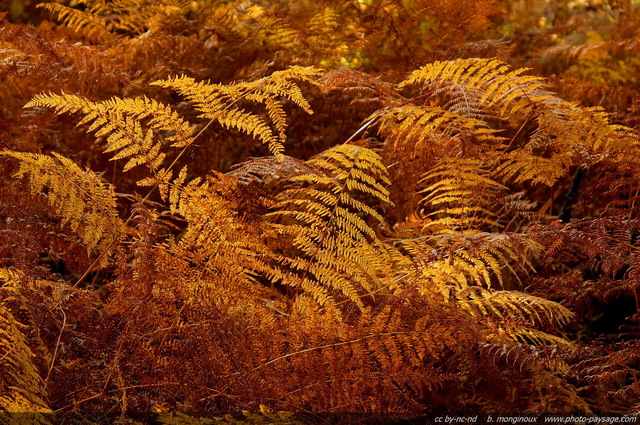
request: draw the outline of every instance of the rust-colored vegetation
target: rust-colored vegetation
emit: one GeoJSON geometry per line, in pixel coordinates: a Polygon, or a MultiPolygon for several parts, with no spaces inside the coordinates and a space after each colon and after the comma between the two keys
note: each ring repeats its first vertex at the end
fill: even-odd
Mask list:
{"type": "Polygon", "coordinates": [[[90,418],[97,412],[134,421],[138,413],[154,414],[161,423],[206,423],[205,415],[221,423],[320,422],[315,413],[364,412],[387,415],[385,421],[442,413],[567,413],[584,415],[627,414],[640,410],[640,98],[640,9],[635,1],[367,0],[63,0],[52,2],[3,0],[0,23],[0,412],[28,412],[33,423],[55,423],[53,412],[90,418]]]}

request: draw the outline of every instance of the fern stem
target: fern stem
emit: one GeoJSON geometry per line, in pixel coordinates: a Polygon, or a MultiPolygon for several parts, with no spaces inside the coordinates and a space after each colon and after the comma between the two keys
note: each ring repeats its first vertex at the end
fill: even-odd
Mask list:
{"type": "Polygon", "coordinates": [[[346,144],[352,141],[360,134],[368,128],[378,117],[373,117],[375,118],[372,118],[364,124],[354,133],[342,144],[346,144]]]}
{"type": "Polygon", "coordinates": [[[48,370],[45,380],[45,387],[48,385],[49,379],[53,369],[57,355],[61,340],[66,324],[67,318],[63,308],[59,305],[60,312],[61,310],[63,316],[63,320],[61,328],[58,336],[52,357],[48,370]]]}
{"type": "Polygon", "coordinates": [[[305,349],[283,355],[266,362],[255,368],[254,372],[260,368],[284,359],[309,352],[330,348],[353,344],[369,339],[379,337],[387,337],[399,335],[419,334],[425,332],[413,331],[397,331],[395,332],[388,332],[369,335],[354,339],[331,344],[327,344],[305,349]]]}

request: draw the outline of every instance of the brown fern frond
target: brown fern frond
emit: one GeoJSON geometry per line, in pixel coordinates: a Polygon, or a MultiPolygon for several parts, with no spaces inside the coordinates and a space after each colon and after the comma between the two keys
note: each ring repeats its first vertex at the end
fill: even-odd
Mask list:
{"type": "Polygon", "coordinates": [[[118,216],[116,204],[116,197],[112,186],[104,181],[96,174],[89,170],[83,170],[72,161],[60,155],[54,153],[50,156],[10,151],[0,151],[1,155],[14,158],[20,161],[20,167],[14,178],[29,177],[31,195],[44,195],[47,199],[48,204],[52,206],[61,217],[61,222],[63,226],[68,224],[71,229],[79,235],[89,252],[102,252],[111,246],[112,241],[122,237],[124,229],[124,224],[118,216]]]}
{"type": "MultiPolygon", "coordinates": [[[[637,210],[636,205],[640,205],[640,180],[637,175],[640,169],[635,160],[638,157],[632,152],[627,160],[611,162],[612,167],[615,163],[615,168],[607,166],[602,176],[595,184],[594,193],[599,201],[596,205],[602,207],[604,203],[603,216],[618,217],[626,217],[629,219],[638,219],[637,210]]],[[[594,205],[596,199],[590,198],[593,199],[594,205]]]]}
{"type": "Polygon", "coordinates": [[[610,344],[595,344],[581,348],[571,358],[574,363],[570,369],[571,377],[578,379],[578,387],[587,399],[600,406],[604,411],[624,415],[636,413],[638,408],[638,397],[640,393],[638,382],[638,363],[640,359],[640,352],[637,340],[610,344]]]}
{"type": "Polygon", "coordinates": [[[481,344],[480,349],[480,368],[486,376],[490,376],[476,391],[480,403],[490,410],[497,409],[505,402],[518,404],[527,399],[527,404],[518,408],[518,412],[534,414],[545,412],[552,414],[581,412],[588,415],[594,414],[584,394],[566,381],[570,368],[566,353],[571,351],[557,347],[534,346],[524,343],[511,343],[505,344],[498,343],[494,344],[481,344]],[[541,389],[554,387],[554,391],[546,391],[541,389]]]}
{"type": "Polygon", "coordinates": [[[341,320],[335,306],[328,305],[321,309],[312,305],[302,306],[306,299],[301,296],[294,305],[292,316],[286,331],[291,339],[291,347],[303,347],[265,361],[255,369],[259,376],[272,376],[286,372],[306,381],[311,384],[282,394],[284,398],[294,404],[314,401],[320,410],[325,411],[348,409],[358,411],[366,408],[373,401],[368,394],[375,393],[386,394],[376,411],[387,412],[409,411],[424,407],[431,393],[455,376],[438,371],[436,365],[450,353],[455,352],[456,341],[467,340],[468,336],[465,332],[448,334],[449,322],[436,317],[418,313],[416,304],[415,317],[406,310],[401,311],[389,306],[374,311],[369,308],[364,309],[356,323],[348,324],[341,320]],[[357,379],[356,374],[363,374],[368,377],[363,382],[357,379]],[[411,373],[398,373],[403,368],[411,373]],[[310,363],[322,367],[307,367],[310,363]]]}
{"type": "Polygon", "coordinates": [[[244,162],[235,165],[226,175],[237,178],[239,183],[246,185],[256,184],[264,188],[276,189],[295,176],[306,174],[314,174],[319,176],[324,174],[320,169],[312,164],[284,154],[281,161],[274,157],[268,157],[252,158],[244,162]]]}
{"type": "Polygon", "coordinates": [[[582,269],[587,268],[596,273],[605,275],[613,278],[626,271],[631,264],[635,263],[634,257],[636,250],[635,241],[640,233],[640,222],[636,220],[617,220],[610,218],[602,218],[600,219],[586,219],[564,225],[559,224],[553,224],[547,227],[541,226],[530,229],[530,235],[546,247],[545,258],[549,261],[563,261],[567,266],[578,267],[582,269]]]}
{"type": "Polygon", "coordinates": [[[337,69],[329,72],[317,81],[321,86],[323,92],[327,94],[335,90],[339,90],[346,93],[360,95],[365,97],[352,100],[352,104],[356,102],[361,103],[365,102],[377,104],[378,108],[383,107],[391,107],[400,106],[404,98],[396,91],[396,85],[382,80],[378,77],[374,77],[369,74],[359,71],[351,69],[337,69]]]}
{"type": "Polygon", "coordinates": [[[600,333],[606,329],[610,336],[618,336],[626,318],[631,318],[636,310],[640,266],[638,262],[636,242],[639,233],[638,220],[624,220],[608,218],[575,221],[569,224],[553,223],[547,226],[536,226],[530,229],[529,234],[546,248],[544,258],[547,270],[558,269],[548,277],[544,274],[531,282],[537,293],[544,296],[563,300],[564,304],[573,309],[583,317],[597,322],[597,317],[607,304],[627,300],[628,308],[618,308],[620,317],[613,320],[608,324],[594,325],[594,332],[600,333]]]}
{"type": "MultiPolygon", "coordinates": [[[[41,91],[45,88],[70,90],[85,93],[95,93],[106,89],[124,85],[130,81],[129,68],[121,58],[115,57],[103,46],[91,46],[55,39],[53,35],[3,21],[0,31],[0,39],[7,43],[0,51],[0,56],[3,60],[0,64],[0,75],[15,78],[14,97],[19,97],[21,103],[23,97],[30,96],[35,91],[41,91]]],[[[8,90],[7,97],[11,94],[8,90]]]]}

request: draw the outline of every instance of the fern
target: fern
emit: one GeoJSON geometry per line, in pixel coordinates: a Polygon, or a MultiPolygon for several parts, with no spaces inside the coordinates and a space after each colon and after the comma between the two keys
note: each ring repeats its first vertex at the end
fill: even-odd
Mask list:
{"type": "Polygon", "coordinates": [[[400,143],[408,145],[417,150],[432,150],[439,153],[436,147],[428,147],[434,143],[443,145],[438,147],[452,156],[456,155],[451,145],[465,138],[473,138],[476,144],[500,144],[505,138],[496,135],[496,130],[490,128],[486,122],[472,118],[467,118],[438,107],[432,108],[411,105],[376,112],[369,119],[379,119],[380,132],[391,144],[390,148],[395,150],[400,143]]]}
{"type": "Polygon", "coordinates": [[[165,153],[161,152],[162,144],[156,140],[154,132],[150,130],[144,131],[142,121],[146,120],[146,125],[157,131],[174,133],[165,139],[169,142],[173,142],[172,147],[188,147],[194,140],[194,128],[169,107],[158,102],[147,98],[125,99],[113,99],[102,102],[93,102],[75,95],[48,95],[40,94],[24,107],[51,107],[59,114],[80,112],[86,115],[77,125],[91,123],[88,131],[95,131],[97,137],[106,136],[105,152],[116,152],[111,160],[128,159],[123,168],[124,173],[137,165],[143,165],[150,169],[154,177],[138,182],[141,185],[152,185],[159,181],[165,181],[170,177],[167,170],[161,168],[166,157],[165,153]]]}
{"type": "Polygon", "coordinates": [[[365,306],[360,298],[366,293],[371,294],[382,289],[385,285],[380,279],[386,263],[384,251],[369,220],[382,226],[384,219],[376,210],[359,199],[366,196],[388,203],[388,191],[383,185],[386,181],[386,170],[375,153],[365,148],[352,145],[339,145],[311,159],[310,164],[323,170],[327,175],[308,174],[292,177],[290,181],[304,184],[305,187],[286,190],[280,196],[280,201],[273,206],[274,211],[270,215],[278,231],[293,238],[292,245],[301,252],[296,256],[286,255],[282,257],[283,264],[301,275],[298,285],[323,305],[328,301],[333,291],[340,293],[360,307],[365,306]]]}
{"type": "Polygon", "coordinates": [[[115,37],[112,31],[113,25],[106,22],[95,15],[57,3],[43,3],[38,6],[43,7],[49,12],[53,14],[66,25],[75,31],[83,34],[90,39],[98,41],[107,41],[115,37]]]}
{"type": "Polygon", "coordinates": [[[518,273],[522,272],[529,273],[535,271],[533,259],[541,253],[541,246],[533,240],[523,235],[515,234],[468,233],[450,233],[413,239],[405,239],[399,242],[399,247],[422,266],[420,273],[429,285],[420,290],[425,293],[433,288],[447,288],[445,299],[449,299],[449,291],[453,288],[461,290],[471,286],[494,288],[517,287],[519,283],[518,273]]]}
{"type": "MultiPolygon", "coordinates": [[[[266,377],[282,375],[283,371],[313,383],[307,387],[282,394],[295,405],[316,400],[322,411],[344,410],[364,411],[372,399],[372,393],[381,396],[381,406],[384,412],[400,412],[423,408],[431,394],[453,377],[438,370],[437,365],[450,355],[456,357],[456,345],[462,341],[468,342],[470,334],[466,331],[452,333],[451,321],[423,313],[428,306],[418,300],[412,308],[400,310],[388,305],[377,310],[365,308],[356,322],[352,324],[345,323],[335,306],[328,305],[321,309],[310,300],[300,296],[296,301],[291,312],[291,321],[284,331],[289,335],[292,350],[285,354],[272,358],[258,366],[254,372],[266,377]],[[364,389],[358,375],[367,377],[366,381],[371,384],[368,391],[364,389]],[[309,368],[308,364],[323,365],[309,368]],[[399,373],[408,369],[411,373],[399,373]]],[[[401,302],[410,301],[400,294],[401,302]]],[[[451,311],[448,319],[457,314],[451,311]]]]}
{"type": "Polygon", "coordinates": [[[31,194],[36,195],[40,194],[46,196],[48,204],[52,206],[61,217],[61,224],[69,226],[71,230],[78,234],[89,252],[103,252],[111,246],[113,241],[118,239],[123,235],[124,225],[118,214],[116,206],[116,197],[112,186],[105,182],[96,174],[89,170],[83,170],[69,159],[55,153],[50,156],[8,151],[0,151],[1,155],[14,158],[20,161],[20,167],[14,177],[29,177],[31,194]]]}
{"type": "Polygon", "coordinates": [[[267,188],[278,189],[278,186],[283,185],[294,176],[305,174],[310,174],[323,175],[322,171],[317,167],[310,163],[286,155],[279,160],[274,157],[266,157],[254,158],[234,166],[232,170],[225,174],[237,178],[238,182],[245,185],[254,184],[267,188]]]}
{"type": "Polygon", "coordinates": [[[572,3],[524,2],[425,0],[344,1],[170,0],[86,0],[40,6],[63,23],[24,29],[20,2],[0,17],[0,74],[7,78],[0,91],[0,140],[6,144],[0,168],[27,181],[4,180],[0,188],[0,265],[23,267],[26,276],[58,275],[56,281],[31,279],[0,266],[0,346],[0,409],[85,412],[157,412],[159,421],[204,423],[218,412],[258,412],[213,419],[228,423],[308,420],[275,411],[400,413],[380,420],[407,419],[424,412],[627,413],[638,409],[638,345],[634,340],[638,318],[638,134],[617,122],[635,123],[635,59],[621,57],[634,51],[638,23],[631,4],[592,2],[587,12],[572,3]],[[546,46],[578,42],[592,16],[599,18],[588,41],[610,38],[611,42],[566,49],[587,66],[583,72],[552,61],[558,55],[546,46]],[[608,74],[621,85],[601,88],[563,78],[570,73],[594,80],[608,74]],[[51,125],[53,114],[78,114],[81,131],[71,131],[65,117],[51,125]],[[551,216],[566,194],[573,204],[573,215],[551,216]],[[610,309],[627,318],[601,329],[610,309]],[[579,192],[570,179],[575,169],[586,170],[579,192]],[[22,186],[48,200],[46,206],[20,193],[22,186]],[[47,215],[58,215],[66,231],[56,233],[47,215]],[[87,288],[70,288],[66,282],[90,280],[87,288]],[[537,22],[539,16],[554,16],[554,23],[537,22]],[[273,156],[246,159],[268,149],[273,156]],[[77,240],[97,259],[91,262],[77,240]],[[152,187],[139,197],[136,186],[152,187]],[[74,164],[93,164],[95,173],[74,164]],[[494,38],[507,33],[509,44],[494,38]],[[177,96],[186,102],[165,103],[177,96]],[[331,69],[325,76],[315,66],[331,69]]]}
{"type": "Polygon", "coordinates": [[[165,0],[158,2],[127,0],[106,1],[102,0],[87,0],[86,5],[86,10],[80,10],[57,3],[46,3],[38,5],[53,14],[61,21],[75,32],[82,33],[88,38],[103,42],[112,41],[122,38],[123,33],[130,37],[139,36],[148,30],[153,29],[154,24],[161,20],[161,16],[185,15],[191,6],[187,2],[179,0],[165,0]]]}
{"type": "Polygon", "coordinates": [[[318,80],[324,93],[328,93],[339,90],[348,93],[359,94],[359,97],[366,96],[370,96],[370,98],[356,98],[350,103],[372,103],[378,106],[398,106],[403,98],[397,91],[396,85],[382,80],[378,77],[374,77],[366,73],[350,69],[337,69],[329,72],[318,80]]]}
{"type": "Polygon", "coordinates": [[[185,173],[181,173],[179,178],[172,185],[170,193],[171,209],[187,223],[187,228],[176,243],[165,245],[166,253],[179,262],[183,262],[184,271],[180,272],[177,262],[167,267],[181,273],[192,273],[187,270],[195,267],[197,279],[193,284],[197,284],[203,279],[222,278],[242,282],[246,285],[261,274],[274,282],[286,279],[284,273],[274,266],[276,255],[271,252],[258,234],[260,228],[250,224],[253,220],[257,226],[261,223],[246,204],[254,203],[258,208],[262,200],[252,198],[252,194],[229,178],[220,174],[210,177],[206,180],[196,179],[184,184],[185,173]]]}
{"type": "Polygon", "coordinates": [[[421,192],[426,194],[421,202],[433,210],[428,214],[434,217],[433,221],[426,226],[438,228],[460,230],[472,230],[485,228],[489,226],[499,227],[501,225],[495,219],[495,214],[490,207],[495,204],[496,200],[507,188],[491,178],[489,172],[481,161],[475,160],[449,160],[442,163],[425,174],[421,182],[425,187],[421,192]]]}
{"type": "Polygon", "coordinates": [[[18,281],[24,276],[21,272],[9,269],[0,269],[0,327],[0,397],[0,409],[6,412],[28,415],[29,420],[36,424],[49,424],[44,414],[52,412],[46,402],[47,394],[45,384],[36,366],[35,355],[29,341],[27,327],[19,322],[10,307],[10,303],[20,297],[18,281]]]}
{"type": "Polygon", "coordinates": [[[543,83],[540,77],[519,75],[527,71],[524,67],[509,72],[509,66],[505,63],[495,59],[460,59],[455,61],[441,62],[435,62],[425,66],[414,72],[400,84],[400,87],[418,83],[427,84],[444,84],[454,87],[462,84],[465,88],[481,90],[479,104],[488,109],[500,105],[500,117],[512,117],[522,110],[526,109],[551,97],[547,92],[541,90],[543,83]]]}
{"type": "Polygon", "coordinates": [[[296,81],[313,82],[312,78],[318,75],[319,71],[315,69],[295,66],[287,70],[274,72],[271,76],[249,83],[239,83],[232,85],[221,85],[201,82],[197,83],[192,77],[179,77],[152,83],[158,86],[173,89],[192,102],[203,118],[216,121],[226,128],[235,128],[249,134],[267,144],[271,153],[282,159],[283,145],[285,139],[286,117],[280,97],[290,100],[308,113],[312,113],[310,106],[303,96],[296,81]],[[275,128],[276,135],[265,119],[235,105],[242,100],[252,101],[259,104],[263,104],[269,117],[275,128]]]}
{"type": "Polygon", "coordinates": [[[489,317],[493,316],[499,319],[529,322],[534,328],[526,326],[509,326],[500,336],[519,342],[537,345],[541,344],[562,345],[573,348],[572,344],[565,339],[545,333],[536,328],[547,328],[553,329],[567,325],[573,320],[574,316],[568,309],[557,303],[538,297],[533,296],[517,291],[500,291],[490,292],[477,287],[459,291],[457,295],[460,307],[475,317],[489,317]]]}

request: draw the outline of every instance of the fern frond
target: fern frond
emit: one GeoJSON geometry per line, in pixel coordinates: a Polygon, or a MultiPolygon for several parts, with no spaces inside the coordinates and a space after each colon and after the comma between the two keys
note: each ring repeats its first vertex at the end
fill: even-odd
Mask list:
{"type": "Polygon", "coordinates": [[[527,153],[521,150],[515,150],[504,155],[501,164],[496,168],[495,173],[503,181],[521,184],[527,182],[534,184],[542,184],[551,188],[559,179],[566,176],[568,167],[570,163],[570,158],[566,157],[557,156],[553,159],[527,153]]]}
{"type": "Polygon", "coordinates": [[[187,222],[187,227],[177,242],[164,247],[168,255],[185,264],[183,273],[190,269],[195,271],[199,281],[216,277],[243,282],[252,282],[256,276],[265,276],[274,283],[285,279],[285,274],[276,265],[276,256],[266,245],[260,232],[258,212],[250,210],[249,202],[266,211],[267,207],[261,204],[265,200],[253,198],[253,194],[245,186],[240,186],[229,177],[217,173],[204,180],[197,178],[185,184],[186,170],[183,169],[176,180],[171,185],[169,196],[171,210],[187,222]]]}
{"type": "Polygon", "coordinates": [[[496,198],[508,189],[492,178],[490,172],[483,161],[472,159],[451,159],[442,162],[424,175],[420,183],[426,187],[419,192],[425,194],[421,202],[426,207],[430,207],[431,211],[428,215],[435,218],[427,226],[443,226],[443,229],[466,230],[482,229],[489,226],[500,227],[499,223],[495,220],[496,214],[492,211],[496,198]]]}
{"type": "Polygon", "coordinates": [[[114,0],[110,1],[98,0],[89,0],[84,2],[87,6],[84,11],[56,3],[48,3],[37,5],[44,8],[54,15],[67,26],[74,31],[84,34],[88,38],[103,42],[123,39],[123,33],[130,37],[139,35],[148,30],[152,31],[159,22],[171,16],[184,16],[188,10],[188,6],[179,2],[163,1],[161,3],[131,0],[114,0]]]}
{"type": "Polygon", "coordinates": [[[442,62],[438,61],[427,65],[415,71],[401,83],[400,88],[416,83],[437,85],[442,84],[453,86],[461,85],[473,89],[480,89],[483,93],[478,102],[486,108],[499,107],[501,117],[514,115],[521,110],[532,107],[536,103],[540,103],[552,96],[542,89],[543,83],[540,77],[521,75],[528,70],[524,68],[513,70],[505,63],[496,59],[480,59],[473,58],[442,62]]]}
{"type": "Polygon", "coordinates": [[[116,198],[113,187],[90,170],[83,170],[71,160],[55,153],[50,156],[4,150],[0,155],[14,158],[20,161],[20,167],[14,178],[28,177],[32,195],[44,195],[47,199],[48,204],[52,206],[61,217],[62,226],[67,225],[80,236],[89,253],[94,251],[101,252],[108,248],[112,242],[122,236],[124,229],[124,224],[118,216],[116,205],[116,198]]]}
{"type": "Polygon", "coordinates": [[[458,304],[471,315],[478,317],[482,317],[491,315],[502,318],[512,318],[529,322],[534,326],[541,328],[553,328],[566,326],[573,320],[574,314],[566,308],[555,302],[518,291],[495,291],[491,292],[477,287],[463,289],[457,292],[458,304]]]}
{"type": "Polygon", "coordinates": [[[40,375],[34,361],[35,355],[30,346],[27,327],[18,321],[9,307],[9,302],[17,295],[18,289],[16,282],[24,277],[20,271],[0,268],[0,409],[4,412],[23,414],[34,423],[44,425],[49,423],[42,414],[52,412],[45,401],[47,394],[43,380],[40,375]]]}
{"type": "MultiPolygon", "coordinates": [[[[562,412],[566,413],[583,412],[588,415],[594,415],[583,392],[567,381],[571,366],[566,360],[566,354],[574,351],[563,343],[556,344],[550,340],[549,344],[533,345],[528,342],[518,342],[505,341],[481,344],[479,348],[482,372],[494,376],[483,390],[490,391],[496,387],[509,388],[508,392],[494,402],[496,407],[503,405],[505,401],[518,404],[522,401],[526,400],[527,405],[522,407],[519,411],[526,409],[533,413],[547,412],[555,414],[562,412]],[[543,388],[554,388],[554,391],[542,391],[543,388]]],[[[468,377],[473,380],[473,376],[468,377]]]]}
{"type": "Polygon", "coordinates": [[[369,149],[352,145],[339,145],[314,157],[307,162],[315,168],[323,170],[324,175],[308,174],[291,177],[291,181],[305,186],[284,191],[270,216],[276,222],[275,226],[284,235],[289,235],[295,248],[300,251],[299,255],[284,254],[281,262],[301,275],[301,283],[312,289],[310,294],[323,304],[328,298],[327,289],[341,294],[362,308],[361,290],[371,294],[387,285],[380,281],[388,259],[374,229],[369,222],[385,223],[382,215],[357,197],[370,197],[386,203],[390,202],[384,183],[388,182],[385,169],[378,155],[369,149]]]}
{"type": "Polygon", "coordinates": [[[570,376],[578,381],[578,386],[587,399],[597,401],[599,406],[604,406],[607,412],[614,412],[618,414],[631,416],[637,414],[638,408],[638,394],[640,393],[637,364],[640,359],[640,347],[636,339],[610,344],[595,344],[579,348],[572,357],[574,363],[570,371],[570,376]]]}
{"type": "Polygon", "coordinates": [[[59,3],[42,3],[37,6],[42,7],[52,14],[57,16],[57,19],[74,31],[82,34],[91,40],[102,41],[108,41],[117,37],[112,31],[114,26],[106,21],[99,18],[95,13],[86,12],[63,5],[59,3]]]}
{"type": "Polygon", "coordinates": [[[172,147],[187,147],[194,141],[194,127],[169,107],[147,97],[128,99],[115,98],[101,102],[93,102],[83,97],[72,95],[39,94],[23,107],[46,107],[54,109],[58,114],[79,112],[85,115],[78,125],[89,124],[89,131],[94,131],[97,137],[106,136],[107,143],[103,152],[116,152],[111,160],[128,159],[123,168],[125,172],[136,166],[143,165],[149,168],[154,177],[153,182],[168,178],[161,168],[166,156],[161,150],[163,145],[157,140],[153,131],[170,132],[165,140],[173,142],[172,147]],[[152,130],[143,130],[143,123],[152,130]]]}
{"type": "MultiPolygon", "coordinates": [[[[392,143],[392,148],[397,149],[398,144],[406,144],[417,150],[434,149],[429,146],[435,144],[443,144],[450,150],[450,145],[455,140],[467,137],[473,138],[476,144],[482,143],[499,145],[505,138],[497,135],[498,130],[491,129],[486,122],[478,119],[464,117],[439,107],[429,107],[409,105],[382,110],[371,115],[368,119],[379,118],[380,133],[392,143]]],[[[455,156],[452,151],[450,156],[455,156]]]]}
{"type": "Polygon", "coordinates": [[[265,188],[276,188],[284,182],[297,175],[310,174],[323,175],[322,171],[307,162],[285,155],[281,160],[273,157],[268,157],[252,158],[244,162],[235,165],[226,175],[237,178],[239,183],[246,185],[255,184],[265,188]]]}
{"type": "Polygon", "coordinates": [[[435,364],[454,352],[459,342],[467,339],[463,332],[453,336],[447,321],[440,321],[432,316],[419,313],[410,319],[399,310],[388,305],[379,309],[364,308],[356,322],[352,324],[345,324],[336,312],[336,307],[329,305],[323,308],[301,307],[304,297],[299,297],[294,307],[291,320],[286,331],[290,337],[292,347],[302,347],[262,363],[258,368],[272,375],[286,371],[314,382],[311,387],[298,389],[285,395],[299,402],[320,398],[320,405],[323,410],[346,406],[358,411],[364,409],[367,397],[363,392],[362,382],[354,375],[366,376],[366,382],[372,385],[365,392],[376,391],[386,395],[385,399],[396,400],[417,408],[423,405],[426,394],[442,385],[451,377],[438,371],[435,364]],[[323,365],[318,368],[309,368],[309,364],[323,365]],[[402,374],[400,370],[411,371],[402,374]]]}
{"type": "Polygon", "coordinates": [[[397,106],[401,103],[403,98],[396,90],[396,85],[382,80],[378,77],[375,77],[363,72],[347,68],[343,69],[332,70],[319,79],[318,81],[324,93],[329,93],[335,90],[367,96],[368,98],[363,98],[354,99],[351,103],[360,103],[364,102],[377,104],[378,107],[383,106],[392,107],[397,106]]]}
{"type": "Polygon", "coordinates": [[[521,286],[519,275],[531,273],[535,270],[533,260],[541,253],[541,246],[532,239],[520,234],[468,233],[452,233],[399,241],[399,248],[408,255],[417,267],[415,272],[418,284],[418,292],[423,295],[428,295],[432,291],[440,293],[445,301],[451,301],[454,294],[469,288],[483,287],[489,289],[511,287],[521,286]]]}
{"type": "Polygon", "coordinates": [[[310,106],[302,94],[297,81],[313,82],[313,78],[319,75],[319,69],[294,66],[286,70],[274,72],[271,76],[252,82],[229,85],[225,85],[197,82],[193,78],[182,76],[154,82],[153,85],[172,89],[188,99],[200,113],[200,117],[216,121],[226,128],[235,128],[252,136],[267,144],[271,152],[278,158],[282,158],[283,147],[286,127],[285,113],[280,98],[290,100],[307,112],[312,113],[310,106]],[[265,106],[266,111],[278,134],[275,135],[267,120],[260,116],[235,105],[242,100],[254,101],[265,106]]]}

